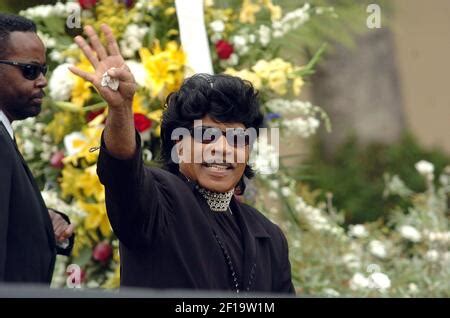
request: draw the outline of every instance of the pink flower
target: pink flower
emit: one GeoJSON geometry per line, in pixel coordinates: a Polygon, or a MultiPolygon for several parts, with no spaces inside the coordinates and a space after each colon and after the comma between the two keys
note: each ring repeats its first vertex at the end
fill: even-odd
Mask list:
{"type": "Polygon", "coordinates": [[[107,242],[99,242],[95,247],[92,255],[94,260],[101,262],[106,262],[111,258],[113,251],[111,245],[107,242]]]}
{"type": "Polygon", "coordinates": [[[63,160],[64,156],[64,151],[61,150],[56,152],[51,156],[50,163],[50,165],[54,168],[58,169],[62,169],[64,166],[63,160]]]}

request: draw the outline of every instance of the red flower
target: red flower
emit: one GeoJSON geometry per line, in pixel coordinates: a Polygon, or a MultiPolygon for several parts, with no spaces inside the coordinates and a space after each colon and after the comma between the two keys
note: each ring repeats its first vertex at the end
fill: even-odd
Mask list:
{"type": "Polygon", "coordinates": [[[230,56],[234,51],[234,49],[232,45],[228,42],[224,40],[219,40],[216,44],[216,51],[220,59],[228,59],[230,56]]]}
{"type": "Polygon", "coordinates": [[[92,255],[94,260],[101,262],[106,262],[111,258],[113,250],[110,244],[106,242],[101,242],[96,245],[96,246],[93,251],[92,255]]]}
{"type": "Polygon", "coordinates": [[[134,116],[134,121],[136,129],[141,133],[151,128],[152,124],[152,121],[143,114],[139,113],[135,113],[134,116]]]}
{"type": "Polygon", "coordinates": [[[100,109],[102,110],[95,111],[91,111],[86,114],[86,121],[89,122],[96,118],[96,117],[101,114],[106,110],[104,109],[100,109]]]}
{"type": "Polygon", "coordinates": [[[123,0],[123,1],[127,8],[131,8],[134,4],[134,0],[123,0]]]}
{"type": "Polygon", "coordinates": [[[56,152],[51,156],[50,163],[50,165],[54,168],[58,169],[62,169],[64,166],[63,162],[62,161],[64,157],[64,151],[61,150],[56,152]]]}
{"type": "Polygon", "coordinates": [[[96,5],[97,0],[78,0],[78,1],[80,5],[83,9],[90,9],[94,6],[96,5]]]}

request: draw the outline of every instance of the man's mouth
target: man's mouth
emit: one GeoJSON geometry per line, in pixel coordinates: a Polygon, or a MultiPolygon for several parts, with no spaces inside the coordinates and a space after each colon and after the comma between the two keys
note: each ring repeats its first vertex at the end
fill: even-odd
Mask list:
{"type": "Polygon", "coordinates": [[[40,103],[38,104],[42,103],[43,97],[44,99],[45,94],[46,93],[42,92],[41,93],[33,95],[31,98],[31,100],[35,103],[40,103]]]}
{"type": "Polygon", "coordinates": [[[220,170],[229,170],[234,169],[234,166],[230,163],[210,163],[204,162],[206,163],[202,163],[202,166],[209,168],[220,170]]]}

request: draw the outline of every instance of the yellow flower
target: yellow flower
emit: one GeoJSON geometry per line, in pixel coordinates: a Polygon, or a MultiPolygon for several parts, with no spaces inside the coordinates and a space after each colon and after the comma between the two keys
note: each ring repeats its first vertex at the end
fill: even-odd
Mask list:
{"type": "Polygon", "coordinates": [[[100,182],[96,172],[96,164],[85,169],[81,168],[77,168],[70,164],[64,166],[61,179],[61,187],[63,196],[66,197],[73,196],[76,200],[95,199],[97,202],[101,202],[105,200],[105,193],[103,185],[100,182]]]}
{"type": "Polygon", "coordinates": [[[87,215],[84,221],[84,225],[87,230],[90,230],[99,228],[101,233],[105,237],[109,237],[111,233],[111,227],[107,215],[106,210],[106,206],[104,202],[94,203],[88,203],[81,201],[76,202],[80,208],[87,212],[87,215]]]}
{"type": "Polygon", "coordinates": [[[60,184],[62,192],[62,196],[65,198],[72,196],[76,199],[80,199],[84,197],[83,196],[82,190],[78,185],[77,187],[77,182],[83,171],[74,167],[71,165],[64,165],[62,172],[62,176],[60,179],[60,184]]]}
{"type": "Polygon", "coordinates": [[[104,188],[99,179],[96,172],[97,166],[93,165],[85,169],[83,174],[81,174],[77,181],[77,185],[83,192],[84,196],[89,197],[95,198],[97,202],[101,202],[105,200],[105,192],[104,188]]]}
{"type": "Polygon", "coordinates": [[[276,5],[273,4],[272,0],[263,0],[264,5],[269,9],[271,16],[271,18],[272,22],[280,20],[282,16],[282,9],[280,6],[276,5]]]}
{"type": "Polygon", "coordinates": [[[256,21],[255,15],[260,11],[260,6],[256,4],[253,3],[252,0],[244,0],[242,6],[239,19],[241,23],[247,23],[254,24],[256,21]]]}
{"type": "Polygon", "coordinates": [[[293,91],[295,95],[295,96],[299,96],[301,92],[301,90],[304,84],[303,78],[299,76],[295,78],[293,82],[293,91]]]}
{"type": "Polygon", "coordinates": [[[139,51],[142,62],[148,74],[146,86],[150,89],[151,98],[158,98],[162,100],[171,92],[176,90],[180,87],[184,77],[185,54],[181,49],[176,42],[172,41],[166,44],[166,49],[163,51],[158,41],[156,42],[152,51],[146,48],[141,48],[139,51]]]}
{"type": "Polygon", "coordinates": [[[163,110],[162,109],[158,109],[147,114],[147,117],[156,123],[158,123],[157,124],[154,129],[154,134],[156,137],[160,137],[160,129],[161,119],[163,114],[163,110]]]}
{"type": "MultiPolygon", "coordinates": [[[[70,163],[74,165],[78,165],[78,160],[83,159],[89,164],[91,164],[97,161],[98,152],[91,152],[90,149],[96,147],[100,146],[100,141],[101,135],[103,128],[102,126],[89,126],[84,128],[79,138],[76,139],[76,144],[72,143],[71,145],[68,145],[68,147],[74,147],[73,152],[71,151],[68,156],[63,159],[64,164],[70,163]]],[[[68,136],[65,137],[68,138],[68,136]]]]}
{"type": "Polygon", "coordinates": [[[82,226],[76,226],[76,238],[74,241],[74,246],[72,252],[72,256],[77,257],[78,257],[81,250],[86,246],[91,247],[92,244],[90,239],[86,232],[86,229],[82,226]]]}
{"type": "MultiPolygon", "coordinates": [[[[76,76],[74,86],[71,93],[71,102],[80,108],[84,106],[87,101],[93,96],[91,90],[92,84],[86,81],[80,77],[76,76]]],[[[75,66],[80,69],[87,72],[93,72],[94,70],[92,66],[88,60],[83,55],[80,60],[75,66]]]]}
{"type": "Polygon", "coordinates": [[[262,79],[266,79],[270,74],[271,70],[270,65],[266,60],[259,60],[252,68],[252,69],[255,73],[258,76],[262,79]]]}
{"type": "Polygon", "coordinates": [[[175,7],[171,7],[167,8],[164,12],[165,15],[168,16],[172,15],[176,12],[175,7]]]}
{"type": "Polygon", "coordinates": [[[144,97],[141,95],[137,93],[138,94],[135,94],[133,99],[132,108],[133,113],[140,113],[144,114],[147,112],[144,106],[144,97]]]}
{"type": "Polygon", "coordinates": [[[179,31],[175,29],[171,29],[167,32],[167,36],[169,37],[171,36],[175,36],[179,35],[179,31]]]}
{"type": "Polygon", "coordinates": [[[279,95],[285,95],[287,92],[287,84],[288,80],[284,72],[277,71],[279,72],[272,72],[269,77],[268,80],[268,84],[270,89],[279,95]]]}
{"type": "MultiPolygon", "coordinates": [[[[268,85],[268,88],[279,95],[283,95],[287,94],[289,81],[296,78],[295,73],[296,70],[291,63],[287,62],[280,58],[276,58],[270,61],[260,60],[251,68],[259,78],[261,78],[263,85],[268,85]]],[[[298,79],[292,86],[294,92],[300,92],[301,87],[302,83],[301,84],[298,79]]]]}
{"type": "Polygon", "coordinates": [[[68,112],[56,112],[53,119],[45,128],[46,133],[52,137],[55,144],[59,144],[63,140],[64,136],[70,132],[73,126],[79,119],[79,115],[74,113],[68,112]]]}
{"type": "Polygon", "coordinates": [[[118,263],[115,268],[113,273],[104,284],[102,287],[104,288],[111,289],[116,289],[120,287],[120,266],[118,263]]]}
{"type": "MultiPolygon", "coordinates": [[[[130,14],[125,5],[123,1],[109,0],[103,0],[101,1],[97,1],[97,4],[95,8],[95,15],[84,19],[83,21],[83,25],[91,25],[98,31],[100,30],[100,26],[104,23],[108,24],[111,28],[116,38],[119,39],[121,38],[128,24],[132,22],[133,14],[130,14]]],[[[105,39],[102,32],[99,33],[101,40],[105,39]]]]}
{"type": "Polygon", "coordinates": [[[230,75],[239,77],[252,83],[253,85],[256,89],[260,89],[262,86],[262,82],[260,77],[255,73],[247,69],[245,69],[238,71],[232,68],[226,68],[225,73],[230,75]]]}

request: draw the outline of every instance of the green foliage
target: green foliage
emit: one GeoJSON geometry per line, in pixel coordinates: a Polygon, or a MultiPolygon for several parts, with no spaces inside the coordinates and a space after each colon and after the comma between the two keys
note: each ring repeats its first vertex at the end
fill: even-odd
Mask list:
{"type": "Polygon", "coordinates": [[[405,134],[398,143],[391,145],[373,144],[366,146],[359,145],[356,138],[352,137],[340,147],[332,160],[324,160],[319,145],[316,146],[310,161],[310,165],[298,169],[297,173],[300,177],[304,175],[313,176],[304,181],[313,188],[322,189],[322,197],[328,192],[333,193],[333,201],[335,206],[346,211],[346,223],[358,223],[375,220],[380,217],[385,218],[393,205],[400,204],[405,208],[408,204],[397,198],[383,199],[383,191],[384,185],[383,176],[385,172],[398,175],[415,191],[423,191],[424,187],[423,180],[416,172],[414,168],[415,163],[421,160],[426,160],[431,162],[435,165],[438,175],[450,160],[449,156],[438,150],[427,150],[420,146],[416,140],[409,134],[405,134]]]}

